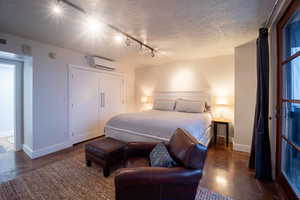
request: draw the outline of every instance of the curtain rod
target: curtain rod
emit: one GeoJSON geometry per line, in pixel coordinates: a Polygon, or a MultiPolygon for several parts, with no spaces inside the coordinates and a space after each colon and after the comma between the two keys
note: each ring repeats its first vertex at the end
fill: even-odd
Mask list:
{"type": "Polygon", "coordinates": [[[268,16],[267,20],[266,21],[263,26],[265,28],[270,28],[271,22],[272,17],[279,3],[279,0],[276,0],[275,4],[274,4],[270,13],[268,16]]]}

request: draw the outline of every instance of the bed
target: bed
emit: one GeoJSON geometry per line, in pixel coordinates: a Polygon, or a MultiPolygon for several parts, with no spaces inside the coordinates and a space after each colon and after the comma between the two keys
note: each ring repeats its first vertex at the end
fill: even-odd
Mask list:
{"type": "MultiPolygon", "coordinates": [[[[128,142],[131,141],[143,141],[150,142],[169,141],[174,132],[178,128],[182,128],[192,135],[203,145],[208,146],[209,143],[212,137],[211,128],[212,115],[207,111],[199,113],[181,112],[175,110],[149,110],[140,112],[119,114],[108,121],[105,127],[105,135],[116,139],[128,142]]],[[[210,104],[210,96],[202,92],[197,92],[173,93],[175,92],[163,93],[155,93],[154,99],[175,99],[204,100],[210,104]]]]}

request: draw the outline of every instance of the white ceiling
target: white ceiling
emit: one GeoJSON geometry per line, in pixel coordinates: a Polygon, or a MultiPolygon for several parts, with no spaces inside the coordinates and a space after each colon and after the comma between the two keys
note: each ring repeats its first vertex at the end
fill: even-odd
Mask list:
{"type": "Polygon", "coordinates": [[[51,15],[50,9],[51,1],[47,0],[0,0],[0,31],[14,34],[31,39],[87,53],[91,53],[134,64],[149,64],[167,62],[177,60],[184,60],[221,55],[232,54],[234,47],[256,38],[259,26],[266,20],[275,0],[70,0],[85,9],[102,21],[112,24],[155,47],[161,50],[162,54],[154,58],[142,55],[133,47],[128,48],[113,41],[114,32],[105,27],[96,39],[87,36],[84,32],[83,23],[83,16],[76,11],[66,7],[63,17],[59,19],[51,15]]]}

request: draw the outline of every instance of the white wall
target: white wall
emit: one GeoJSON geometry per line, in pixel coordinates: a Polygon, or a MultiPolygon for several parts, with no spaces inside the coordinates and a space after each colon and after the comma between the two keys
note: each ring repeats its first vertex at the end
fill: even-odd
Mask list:
{"type": "MultiPolygon", "coordinates": [[[[23,55],[21,46],[24,44],[31,46],[32,50],[32,70],[33,82],[26,85],[32,84],[33,90],[33,97],[32,102],[26,102],[33,105],[32,121],[33,125],[32,130],[32,138],[23,139],[28,146],[27,151],[33,151],[31,153],[38,156],[43,154],[70,146],[68,128],[68,81],[67,76],[68,68],[67,64],[72,64],[87,67],[88,66],[83,54],[66,49],[60,48],[21,38],[6,34],[0,33],[0,38],[4,38],[8,40],[7,45],[0,45],[0,51],[5,51],[14,53],[19,55],[23,55]],[[56,59],[49,59],[49,53],[52,52],[56,54],[56,59]],[[32,145],[30,146],[30,140],[32,140],[32,145]]],[[[130,69],[130,66],[123,66],[119,62],[120,68],[119,72],[124,72],[127,79],[127,100],[126,98],[127,111],[135,110],[134,101],[134,70],[130,69]]],[[[27,74],[30,76],[30,69],[27,74]]],[[[26,118],[26,113],[23,114],[26,118]]]]}
{"type": "Polygon", "coordinates": [[[251,143],[252,141],[253,129],[254,117],[255,113],[256,95],[256,45],[256,41],[250,42],[235,48],[235,110],[235,132],[233,149],[241,151],[250,152],[251,143]]]}
{"type": "Polygon", "coordinates": [[[0,137],[9,136],[13,136],[14,132],[14,99],[15,101],[14,92],[14,84],[15,79],[14,76],[14,67],[13,65],[3,64],[0,63],[0,137]]]}
{"type": "Polygon", "coordinates": [[[225,117],[231,119],[233,122],[234,84],[234,55],[224,55],[226,56],[221,56],[210,58],[201,59],[193,61],[183,61],[156,66],[145,66],[136,68],[136,101],[139,109],[143,109],[143,105],[141,103],[141,96],[152,96],[154,91],[206,91],[210,92],[213,98],[213,104],[215,101],[216,97],[225,96],[229,101],[230,106],[226,110],[225,117]]]}

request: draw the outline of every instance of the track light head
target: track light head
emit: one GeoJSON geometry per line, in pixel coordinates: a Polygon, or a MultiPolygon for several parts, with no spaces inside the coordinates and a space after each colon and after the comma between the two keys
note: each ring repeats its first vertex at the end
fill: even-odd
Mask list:
{"type": "Polygon", "coordinates": [[[59,1],[56,2],[58,3],[53,4],[51,10],[52,8],[52,13],[57,16],[58,16],[62,15],[63,11],[61,5],[60,6],[59,1]]]}
{"type": "Polygon", "coordinates": [[[86,29],[91,33],[98,33],[102,27],[101,26],[102,24],[95,18],[91,16],[87,16],[85,22],[86,29]]]}
{"type": "Polygon", "coordinates": [[[116,34],[114,38],[116,43],[121,43],[124,39],[122,35],[118,34],[117,36],[116,34]]]}
{"type": "Polygon", "coordinates": [[[126,41],[125,42],[126,45],[129,46],[131,45],[131,42],[129,38],[127,37],[126,41]]]}
{"type": "Polygon", "coordinates": [[[155,57],[155,54],[153,49],[151,52],[151,56],[154,57],[155,57]]]}

